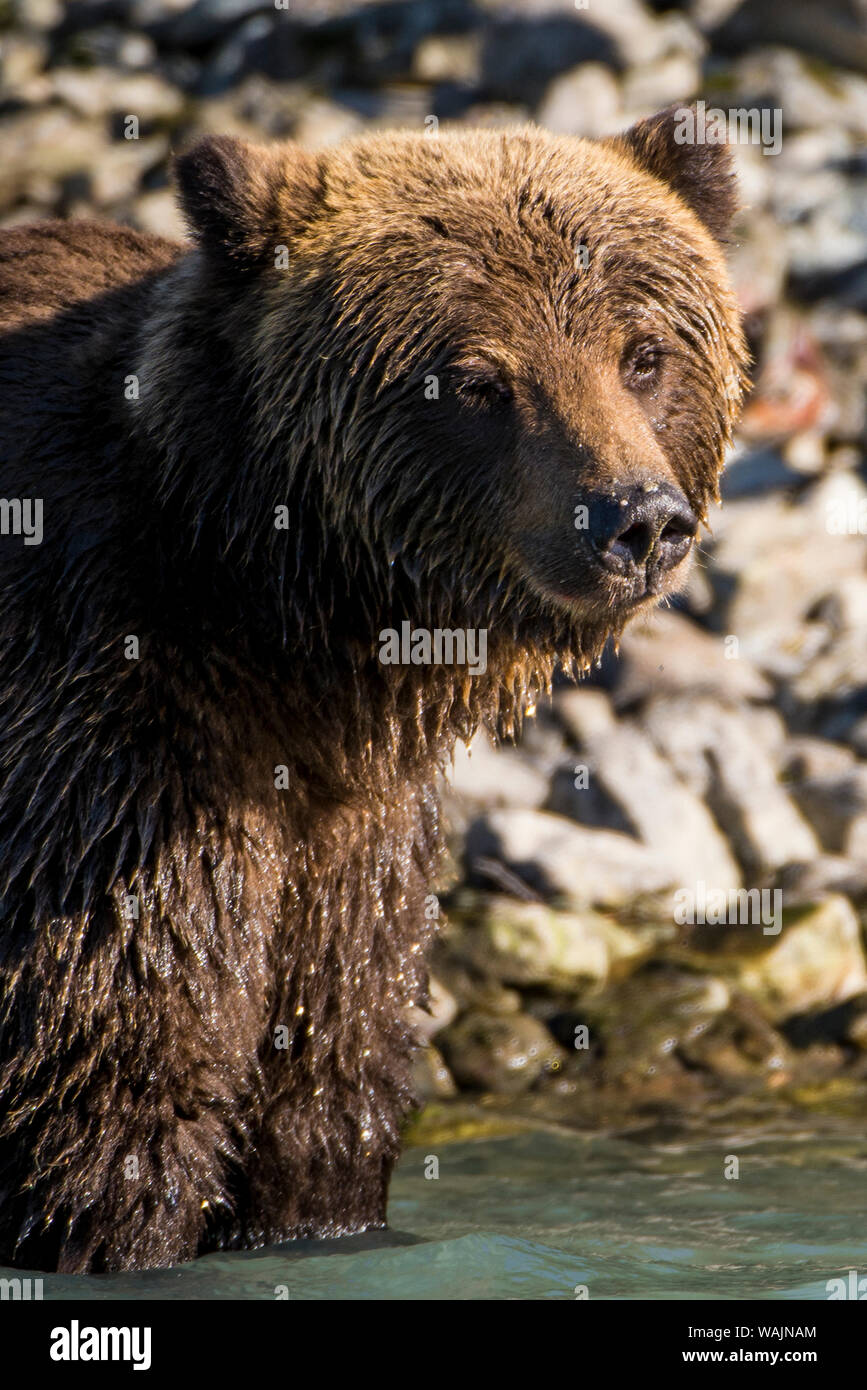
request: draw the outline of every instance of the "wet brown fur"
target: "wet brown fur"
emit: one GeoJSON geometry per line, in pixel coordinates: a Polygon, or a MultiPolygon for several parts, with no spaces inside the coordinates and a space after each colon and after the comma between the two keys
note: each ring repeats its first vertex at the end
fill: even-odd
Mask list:
{"type": "Polygon", "coordinates": [[[198,245],[184,248],[122,229],[71,222],[0,235],[0,496],[44,498],[45,539],[39,548],[0,536],[0,1264],[90,1272],[173,1264],[207,1251],[381,1226],[402,1118],[410,1106],[408,1005],[422,1001],[440,839],[435,782],[455,743],[482,724],[507,737],[558,664],[583,668],[627,615],[586,578],[570,519],[584,487],[654,472],[679,484],[700,513],[713,495],[739,392],[744,346],[718,240],[732,208],[726,152],[673,148],[664,119],[616,142],[587,143],[536,132],[371,136],[320,157],[214,139],[179,159],[178,188],[198,245]],[[488,629],[488,671],[379,664],[379,632],[407,618],[416,626],[488,629]],[[619,364],[632,335],[652,330],[667,335],[666,377],[651,403],[624,389],[619,364]],[[512,382],[512,404],[491,406],[491,375],[512,382]],[[589,245],[589,267],[576,268],[575,242],[589,245]],[[274,528],[278,505],[289,506],[291,529],[274,528]],[[127,635],[140,638],[139,660],[125,659],[127,635]],[[424,397],[429,375],[439,378],[439,401],[424,397]],[[130,373],[140,381],[139,400],[123,394],[130,373]],[[274,787],[279,765],[289,768],[289,790],[274,787]]]}

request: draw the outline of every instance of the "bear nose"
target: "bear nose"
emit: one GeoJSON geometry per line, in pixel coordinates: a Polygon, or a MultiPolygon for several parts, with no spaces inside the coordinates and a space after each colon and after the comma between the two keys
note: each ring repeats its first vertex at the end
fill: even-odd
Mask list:
{"type": "Polygon", "coordinates": [[[625,575],[651,565],[657,572],[665,572],[675,567],[688,553],[697,529],[697,519],[684,495],[669,484],[644,483],[621,494],[601,499],[589,507],[589,536],[602,564],[613,572],[625,575]]]}

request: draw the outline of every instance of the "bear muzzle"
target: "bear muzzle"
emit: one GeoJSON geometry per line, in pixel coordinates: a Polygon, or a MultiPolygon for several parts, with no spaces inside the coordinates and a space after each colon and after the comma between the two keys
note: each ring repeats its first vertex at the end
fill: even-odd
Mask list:
{"type": "Polygon", "coordinates": [[[588,497],[586,501],[588,516],[587,539],[597,562],[609,575],[622,582],[633,602],[660,592],[667,577],[688,555],[696,535],[698,521],[685,496],[674,486],[665,482],[645,481],[630,487],[588,497]]]}

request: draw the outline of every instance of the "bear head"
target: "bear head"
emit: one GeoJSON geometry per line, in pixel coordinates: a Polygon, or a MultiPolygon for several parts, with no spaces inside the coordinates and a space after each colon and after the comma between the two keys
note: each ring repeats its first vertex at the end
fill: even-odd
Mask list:
{"type": "Polygon", "coordinates": [[[682,584],[699,525],[713,498],[742,391],[746,349],[721,247],[736,203],[728,148],[679,143],[673,107],[616,138],[594,141],[549,135],[537,129],[375,134],[314,155],[289,143],[266,148],[225,137],[207,138],[175,162],[181,202],[198,247],[197,258],[250,364],[250,450],[283,468],[285,489],[340,538],[340,563],[373,600],[372,627],[402,612],[416,621],[493,629],[586,664],[629,617],[682,584]]]}

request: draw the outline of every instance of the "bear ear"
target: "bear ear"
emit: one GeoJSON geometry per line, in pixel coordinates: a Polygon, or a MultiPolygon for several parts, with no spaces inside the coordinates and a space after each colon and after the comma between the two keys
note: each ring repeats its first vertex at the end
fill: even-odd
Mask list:
{"type": "Polygon", "coordinates": [[[306,153],[289,141],[272,147],[258,146],[231,136],[209,136],[196,143],[190,150],[175,157],[173,168],[181,207],[194,239],[208,252],[236,266],[250,268],[272,257],[280,238],[300,229],[314,212],[322,192],[322,172],[319,157],[306,153]]]}
{"type": "Polygon", "coordinates": [[[672,188],[700,219],[716,239],[725,239],[738,205],[736,178],[729,144],[696,143],[698,117],[695,107],[673,105],[654,116],[639,121],[613,143],[626,150],[639,166],[672,188]]]}

